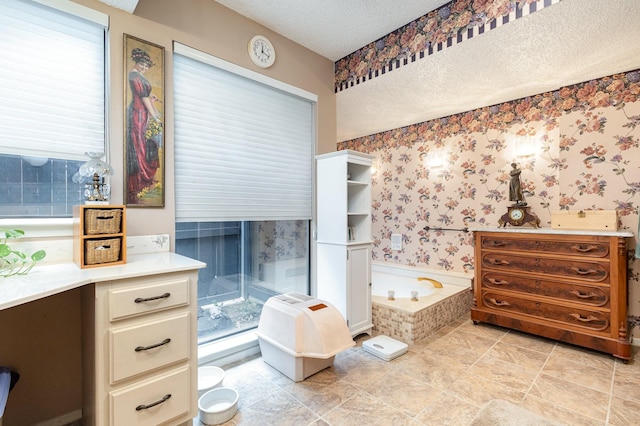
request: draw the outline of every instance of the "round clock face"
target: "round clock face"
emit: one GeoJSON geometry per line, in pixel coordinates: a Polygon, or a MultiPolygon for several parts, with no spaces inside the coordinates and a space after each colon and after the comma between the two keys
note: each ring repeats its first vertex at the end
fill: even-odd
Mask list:
{"type": "Polygon", "coordinates": [[[515,221],[517,221],[523,219],[524,215],[524,212],[520,209],[512,209],[509,214],[510,218],[515,221]]]}
{"type": "Polygon", "coordinates": [[[276,55],[274,47],[266,37],[257,35],[250,40],[248,47],[249,56],[256,65],[262,68],[270,67],[275,61],[276,55]]]}

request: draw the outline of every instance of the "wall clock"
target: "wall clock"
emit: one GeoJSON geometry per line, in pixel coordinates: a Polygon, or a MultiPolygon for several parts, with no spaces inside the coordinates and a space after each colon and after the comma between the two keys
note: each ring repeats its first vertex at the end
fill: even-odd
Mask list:
{"type": "Polygon", "coordinates": [[[262,68],[268,68],[274,64],[276,57],[276,52],[271,42],[265,37],[260,35],[256,35],[249,41],[248,48],[248,53],[252,61],[258,66],[262,68]]]}

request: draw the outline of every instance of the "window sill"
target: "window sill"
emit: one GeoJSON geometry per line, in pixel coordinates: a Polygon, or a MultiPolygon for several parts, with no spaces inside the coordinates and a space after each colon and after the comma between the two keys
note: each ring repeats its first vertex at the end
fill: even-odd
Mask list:
{"type": "Polygon", "coordinates": [[[213,365],[221,367],[241,360],[254,355],[260,353],[258,338],[254,329],[222,340],[203,344],[198,346],[198,365],[213,365]]]}

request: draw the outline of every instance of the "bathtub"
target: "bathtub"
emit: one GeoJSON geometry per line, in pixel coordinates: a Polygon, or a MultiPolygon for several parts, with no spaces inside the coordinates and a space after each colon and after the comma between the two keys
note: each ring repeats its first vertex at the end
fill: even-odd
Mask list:
{"type": "Polygon", "coordinates": [[[473,274],[469,274],[389,264],[382,262],[372,262],[372,318],[374,334],[383,334],[409,344],[414,344],[425,340],[436,331],[470,312],[472,297],[471,289],[473,274]],[[419,281],[417,277],[426,277],[440,282],[443,288],[437,288],[429,281],[419,281]],[[388,295],[389,290],[395,291],[395,299],[390,301],[388,295]],[[417,291],[417,300],[412,300],[411,291],[417,291]]]}

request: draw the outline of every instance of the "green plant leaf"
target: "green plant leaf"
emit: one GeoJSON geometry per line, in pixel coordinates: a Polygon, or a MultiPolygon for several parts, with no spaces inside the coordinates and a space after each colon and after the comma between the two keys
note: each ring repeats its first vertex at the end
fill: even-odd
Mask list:
{"type": "Polygon", "coordinates": [[[31,260],[35,262],[37,262],[42,260],[46,257],[46,253],[44,250],[41,250],[37,251],[31,255],[31,260]]]}
{"type": "Polygon", "coordinates": [[[0,228],[0,233],[4,233],[5,237],[5,238],[9,239],[10,238],[17,239],[23,237],[25,233],[23,230],[15,229],[6,229],[2,228],[1,230],[0,228]]]}
{"type": "Polygon", "coordinates": [[[11,251],[10,247],[6,244],[1,244],[0,242],[0,257],[5,257],[9,255],[10,255],[11,251]]]}

